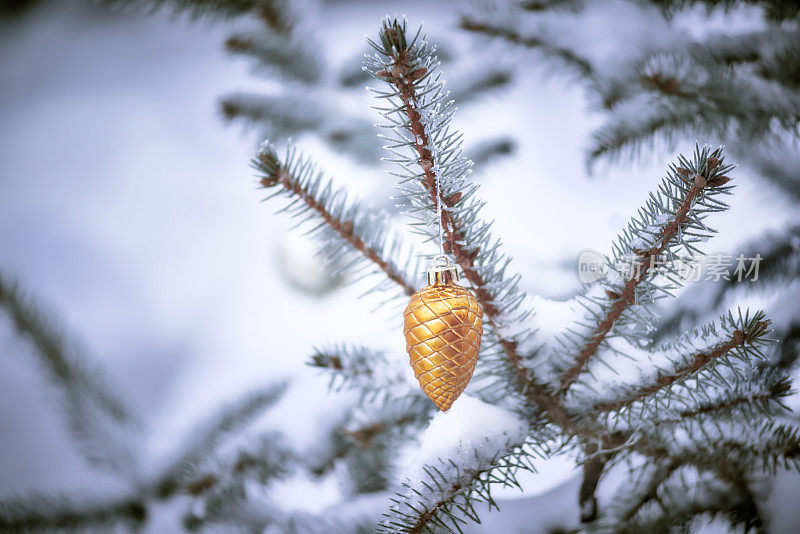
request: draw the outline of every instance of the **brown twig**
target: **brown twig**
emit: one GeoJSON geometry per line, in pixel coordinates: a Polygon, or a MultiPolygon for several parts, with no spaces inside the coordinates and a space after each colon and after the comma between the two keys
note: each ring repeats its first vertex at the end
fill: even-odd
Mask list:
{"type": "MultiPolygon", "coordinates": [[[[735,348],[751,342],[754,338],[767,330],[768,322],[759,320],[751,332],[746,333],[738,329],[733,332],[730,339],[715,346],[711,351],[699,352],[687,363],[677,368],[670,373],[659,376],[653,383],[642,387],[633,395],[623,400],[595,405],[596,410],[606,412],[618,410],[671,385],[682,378],[696,373],[710,362],[723,356],[735,348]]],[[[696,414],[688,413],[688,417],[696,414]]]]}
{"type": "Polygon", "coordinates": [[[578,496],[579,501],[580,519],[582,523],[588,523],[596,520],[598,513],[595,492],[609,457],[604,454],[598,454],[598,446],[595,444],[587,444],[585,448],[589,458],[583,463],[582,470],[583,477],[578,496]]]}
{"type": "MultiPolygon", "coordinates": [[[[704,176],[697,174],[685,196],[670,222],[666,224],[650,249],[635,251],[640,258],[632,276],[626,283],[622,291],[618,294],[609,293],[612,303],[605,316],[579,353],[575,363],[563,374],[561,382],[561,390],[565,392],[574,381],[590,359],[594,355],[617,321],[628,307],[635,304],[635,296],[637,287],[645,278],[651,267],[672,241],[687,224],[690,210],[694,202],[704,188],[718,183],[709,183],[704,176]]],[[[712,158],[709,158],[709,167],[716,167],[719,163],[717,159],[714,166],[712,158]]]]}
{"type": "MultiPolygon", "coordinates": [[[[457,220],[448,210],[441,211],[441,223],[445,240],[443,246],[446,252],[451,253],[455,261],[462,269],[484,311],[484,317],[492,328],[527,397],[548,413],[554,421],[571,434],[577,432],[570,419],[557,400],[544,392],[545,388],[534,379],[522,363],[515,341],[500,334],[497,324],[501,310],[494,304],[494,297],[488,288],[485,280],[475,267],[474,262],[479,250],[467,250],[461,243],[464,237],[457,220]]],[[[429,135],[421,121],[420,106],[413,83],[425,76],[427,72],[424,68],[413,70],[409,64],[406,50],[401,50],[394,56],[392,69],[379,72],[376,75],[396,87],[403,102],[409,125],[409,129],[415,139],[413,145],[418,157],[418,162],[423,171],[423,181],[434,206],[438,204],[440,195],[437,186],[433,155],[429,147],[429,135]]],[[[461,197],[460,192],[442,199],[445,206],[452,207],[461,197]]],[[[396,31],[390,28],[386,32],[396,31]]]]}
{"type": "MultiPolygon", "coordinates": [[[[423,181],[435,207],[439,202],[436,175],[433,169],[435,163],[429,142],[429,135],[421,121],[420,107],[413,83],[427,74],[425,69],[411,70],[407,58],[407,51],[400,51],[394,62],[391,70],[377,73],[378,76],[397,87],[408,118],[410,131],[415,138],[414,147],[418,155],[418,162],[423,171],[423,181]]],[[[469,281],[484,312],[487,320],[497,332],[496,324],[500,311],[494,303],[494,299],[483,277],[474,266],[474,260],[477,254],[477,250],[468,251],[460,242],[465,237],[459,228],[458,221],[445,208],[441,212],[441,223],[445,237],[444,250],[451,254],[464,273],[465,278],[469,281]]],[[[498,333],[499,341],[510,361],[523,383],[528,381],[525,368],[521,364],[520,357],[516,351],[516,343],[498,333]]],[[[461,198],[459,193],[442,200],[445,206],[452,207],[461,198]]],[[[389,33],[395,30],[387,29],[389,33]]]]}
{"type": "MultiPolygon", "coordinates": [[[[419,517],[413,526],[408,532],[411,534],[418,534],[422,533],[430,520],[432,519],[439,508],[449,503],[449,499],[445,499],[437,502],[430,508],[421,513],[419,517]]],[[[455,484],[452,489],[452,495],[463,487],[459,484],[455,484]]]]}

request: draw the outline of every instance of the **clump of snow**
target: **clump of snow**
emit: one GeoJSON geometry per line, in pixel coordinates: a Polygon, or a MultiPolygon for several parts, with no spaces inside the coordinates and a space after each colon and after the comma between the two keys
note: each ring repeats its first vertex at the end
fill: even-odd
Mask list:
{"type": "Polygon", "coordinates": [[[706,352],[727,339],[724,332],[710,333],[703,335],[685,336],[674,346],[666,346],[654,350],[637,346],[624,338],[617,336],[608,337],[588,366],[586,376],[582,378],[581,387],[574,388],[565,404],[579,410],[586,403],[610,402],[624,396],[629,389],[644,384],[652,384],[663,372],[669,372],[698,352],[706,352]]]}
{"type": "Polygon", "coordinates": [[[494,460],[502,456],[521,443],[528,434],[529,424],[514,413],[463,394],[453,405],[449,411],[437,413],[419,439],[419,446],[408,450],[400,464],[400,472],[409,488],[420,492],[420,501],[427,504],[438,501],[448,488],[441,485],[441,490],[434,493],[426,484],[438,490],[439,486],[431,482],[430,472],[439,471],[451,486],[471,479],[475,473],[488,468],[494,460]]]}

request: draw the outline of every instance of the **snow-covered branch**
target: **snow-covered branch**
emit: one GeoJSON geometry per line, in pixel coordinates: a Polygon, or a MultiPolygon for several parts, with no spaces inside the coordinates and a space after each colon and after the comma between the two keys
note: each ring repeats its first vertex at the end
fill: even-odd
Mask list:
{"type": "Polygon", "coordinates": [[[577,353],[560,374],[560,389],[565,392],[579,376],[587,364],[603,345],[613,351],[606,341],[612,336],[617,335],[637,343],[648,330],[648,319],[638,312],[642,309],[647,313],[647,306],[656,299],[669,294],[670,285],[676,283],[674,262],[680,249],[692,255],[699,251],[692,244],[704,240],[713,233],[702,221],[708,213],[725,210],[728,206],[716,198],[730,192],[731,186],[726,185],[730,179],[726,174],[733,166],[723,164],[722,150],[697,147],[692,161],[680,156],[678,165],[672,165],[667,177],[661,182],[657,195],[651,194],[638,219],[634,219],[617,242],[610,275],[595,285],[602,290],[582,297],[588,314],[585,322],[591,326],[587,334],[568,336],[566,345],[575,347],[577,353]]]}
{"type": "Polygon", "coordinates": [[[389,512],[380,524],[379,532],[417,534],[427,532],[460,532],[465,519],[478,520],[475,504],[481,502],[497,507],[489,492],[493,484],[519,487],[515,474],[520,469],[533,471],[532,459],[535,455],[533,445],[527,442],[528,424],[516,415],[463,395],[448,413],[438,413],[421,437],[421,449],[407,470],[402,492],[397,495],[389,512]]]}
{"type": "Polygon", "coordinates": [[[769,322],[765,320],[763,313],[759,312],[750,317],[734,319],[732,315],[722,318],[719,335],[714,325],[704,328],[697,332],[665,347],[653,351],[650,362],[652,366],[651,370],[641,372],[634,385],[623,385],[615,388],[613,384],[601,395],[605,400],[592,405],[594,410],[605,412],[616,411],[671,387],[677,382],[693,376],[700,371],[730,355],[733,351],[738,351],[743,355],[742,359],[751,360],[761,354],[760,350],[768,343],[766,338],[769,328],[769,322]]]}
{"type": "Polygon", "coordinates": [[[437,221],[430,213],[437,213],[437,205],[441,197],[441,225],[443,229],[443,248],[462,269],[484,311],[487,320],[506,356],[517,391],[526,392],[534,380],[522,364],[518,347],[531,334],[518,327],[515,336],[506,334],[533,312],[522,307],[525,295],[518,285],[519,276],[505,274],[511,260],[500,249],[500,242],[491,235],[491,224],[484,222],[480,216],[481,202],[474,197],[478,187],[469,179],[472,163],[461,155],[461,134],[451,129],[450,122],[455,109],[442,80],[438,62],[433,49],[419,32],[412,39],[407,36],[405,22],[386,19],[377,42],[370,41],[378,54],[366,57],[366,69],[389,86],[389,91],[374,90],[379,98],[387,102],[386,107],[379,108],[389,123],[385,126],[394,133],[386,138],[394,162],[399,163],[400,191],[410,204],[409,214],[416,219],[420,232],[430,240],[438,239],[437,221]]]}

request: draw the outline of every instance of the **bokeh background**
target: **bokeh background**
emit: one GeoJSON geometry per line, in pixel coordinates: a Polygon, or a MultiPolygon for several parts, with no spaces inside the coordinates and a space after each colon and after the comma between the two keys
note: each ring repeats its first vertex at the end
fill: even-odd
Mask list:
{"type": "MultiPolygon", "coordinates": [[[[153,12],[66,1],[42,1],[3,15],[0,34],[0,265],[49,311],[105,370],[109,382],[142,414],[151,436],[144,445],[155,463],[216,406],[252,386],[290,377],[295,384],[268,420],[300,447],[314,447],[315,428],[340,406],[326,391],[324,378],[305,364],[312,347],[344,340],[403,351],[398,304],[372,312],[383,296],[363,293],[367,284],[328,286],[311,245],[273,203],[263,203],[250,162],[260,141],[260,132],[223,120],[219,97],[239,90],[270,91],[281,81],[255,76],[248,61],[227,55],[223,47],[231,22],[198,20],[166,10],[153,12]]],[[[600,121],[579,85],[542,71],[546,67],[521,69],[513,83],[458,111],[455,123],[469,141],[503,133],[516,140],[516,151],[481,169],[479,176],[487,210],[530,291],[548,298],[568,298],[580,287],[575,264],[582,249],[604,250],[656,182],[673,153],[656,150],[622,166],[599,165],[590,175],[584,160],[587,138],[600,121]]],[[[4,317],[0,326],[0,495],[38,490],[114,492],[116,483],[84,463],[58,409],[59,400],[4,317]]],[[[412,25],[424,22],[426,33],[460,50],[475,50],[471,38],[457,29],[459,2],[324,2],[305,6],[332,72],[355,60],[384,14],[405,14],[412,25]]],[[[790,220],[793,208],[778,191],[741,170],[732,209],[715,220],[720,233],[709,249],[722,251],[790,220]]],[[[357,162],[309,134],[295,139],[332,177],[375,205],[390,204],[392,177],[382,168],[357,162]]],[[[570,459],[556,460],[527,482],[525,493],[503,493],[506,500],[553,495],[549,513],[568,515],[578,478],[570,459]]],[[[298,476],[283,484],[274,496],[287,506],[316,512],[336,503],[340,491],[334,478],[315,482],[298,476]]],[[[365,90],[350,107],[366,121],[379,121],[365,90]]],[[[172,531],[177,520],[167,503],[163,515],[148,523],[151,532],[172,531]]],[[[493,59],[500,65],[532,60],[528,54],[497,49],[493,59]]],[[[696,140],[687,138],[677,149],[691,148],[696,140]]]]}

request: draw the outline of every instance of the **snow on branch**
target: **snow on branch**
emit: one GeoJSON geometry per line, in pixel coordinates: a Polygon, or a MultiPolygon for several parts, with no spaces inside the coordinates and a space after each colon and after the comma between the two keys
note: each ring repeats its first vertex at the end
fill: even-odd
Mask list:
{"type": "Polygon", "coordinates": [[[63,393],[70,429],[80,443],[83,454],[90,462],[130,475],[137,465],[138,451],[134,449],[138,443],[140,423],[126,404],[106,382],[102,372],[88,363],[77,345],[66,338],[58,326],[46,318],[33,302],[25,298],[15,283],[0,273],[0,309],[5,311],[19,335],[31,344],[34,354],[50,380],[63,393]]]}
{"type": "Polygon", "coordinates": [[[288,210],[296,217],[304,216],[306,220],[314,220],[318,223],[311,232],[320,232],[324,243],[322,253],[330,263],[342,263],[345,271],[361,272],[365,276],[378,273],[384,274],[373,290],[386,290],[394,285],[399,286],[406,295],[412,295],[415,291],[421,268],[418,255],[409,244],[390,228],[388,216],[383,213],[367,210],[354,201],[348,201],[346,191],[334,188],[333,183],[316,170],[309,160],[298,156],[294,148],[289,148],[283,160],[279,159],[271,145],[265,144],[253,164],[262,174],[260,182],[264,188],[278,188],[273,196],[283,196],[293,199],[282,211],[288,210]]]}
{"type": "MultiPolygon", "coordinates": [[[[643,467],[632,484],[622,483],[620,492],[612,499],[613,506],[609,515],[601,519],[601,529],[621,533],[662,532],[685,525],[700,515],[725,517],[734,525],[757,520],[758,514],[748,513],[741,503],[750,497],[749,491],[742,491],[741,486],[722,480],[715,473],[672,462],[657,462],[643,467]]],[[[754,526],[750,523],[745,530],[754,526]]]]}
{"type": "Polygon", "coordinates": [[[657,427],[653,430],[644,430],[636,449],[653,458],[671,458],[700,467],[709,468],[730,463],[746,466],[748,470],[774,473],[778,466],[800,471],[800,429],[795,419],[773,420],[769,418],[765,420],[738,422],[734,421],[694,420],[687,424],[672,428],[657,427]]]}
{"type": "Polygon", "coordinates": [[[586,318],[560,340],[566,356],[556,362],[560,390],[566,391],[601,348],[612,354],[619,351],[608,341],[617,335],[634,346],[642,346],[653,326],[649,304],[668,294],[680,281],[677,275],[679,251],[691,256],[700,252],[694,245],[709,238],[715,232],[703,223],[709,213],[724,211],[728,206],[717,197],[730,193],[729,177],[724,175],[734,167],[723,163],[722,149],[697,148],[691,161],[680,155],[677,165],[673,163],[659,187],[616,241],[608,275],[593,285],[579,300],[586,310],[586,318]]]}
{"type": "Polygon", "coordinates": [[[531,461],[535,450],[525,441],[529,431],[528,423],[515,414],[482,402],[474,398],[462,395],[449,412],[436,414],[420,438],[421,446],[405,473],[407,478],[403,484],[403,491],[397,494],[389,512],[379,526],[379,532],[387,533],[460,532],[467,519],[478,521],[474,503],[484,502],[497,507],[490,494],[490,487],[495,484],[519,487],[514,473],[519,469],[534,471],[531,461]]]}
{"type": "MultiPolygon", "coordinates": [[[[674,342],[651,351],[648,359],[639,362],[635,380],[628,382],[603,381],[602,392],[588,395],[577,395],[573,402],[587,402],[593,410],[604,412],[616,412],[635,403],[645,401],[656,393],[672,388],[675,384],[694,376],[702,370],[711,370],[710,366],[721,364],[731,367],[730,357],[736,357],[750,365],[754,365],[754,360],[763,359],[762,349],[768,344],[769,323],[761,311],[749,316],[740,315],[735,320],[731,313],[721,319],[719,328],[713,324],[700,329],[674,342]]],[[[589,381],[586,386],[595,390],[601,389],[597,383],[595,388],[589,381]]],[[[658,403],[645,403],[652,410],[658,403]]],[[[695,388],[688,388],[689,394],[695,388]]]]}
{"type": "Polygon", "coordinates": [[[522,323],[533,311],[524,307],[525,294],[519,287],[519,275],[507,273],[511,259],[500,251],[500,241],[491,235],[491,224],[482,220],[480,214],[482,202],[474,197],[478,188],[470,179],[472,163],[461,154],[461,134],[451,129],[450,122],[456,108],[446,89],[434,51],[419,30],[413,38],[407,37],[405,21],[385,19],[378,41],[369,41],[378,54],[365,56],[365,69],[388,86],[388,90],[373,90],[385,105],[378,107],[388,122],[383,126],[392,133],[384,137],[392,157],[389,161],[398,163],[399,191],[409,205],[408,214],[416,220],[415,227],[428,239],[435,242],[438,238],[437,205],[442,198],[441,220],[445,253],[450,254],[463,271],[484,311],[487,320],[507,358],[510,374],[519,391],[526,391],[533,380],[522,363],[518,348],[531,336],[522,323]]]}
{"type": "Polygon", "coordinates": [[[790,379],[782,370],[763,366],[742,377],[728,378],[719,373],[709,379],[702,372],[693,380],[685,382],[681,387],[670,389],[669,394],[673,399],[680,398],[680,402],[675,402],[676,406],[662,407],[661,413],[650,424],[655,425],[679,425],[696,418],[740,419],[745,421],[771,419],[777,414],[784,413],[787,409],[781,400],[793,393],[790,379]]]}
{"type": "Polygon", "coordinates": [[[664,482],[681,466],[677,460],[657,460],[648,462],[635,471],[631,470],[628,480],[619,485],[611,501],[612,504],[606,522],[611,523],[627,523],[648,503],[657,498],[660,485],[664,482]]]}
{"type": "MultiPolygon", "coordinates": [[[[778,126],[791,134],[800,116],[800,96],[794,88],[786,87],[783,83],[745,72],[701,64],[682,54],[670,52],[658,54],[648,58],[638,69],[640,78],[636,91],[611,109],[607,121],[594,132],[589,152],[589,162],[603,157],[612,158],[626,151],[635,153],[647,142],[659,137],[669,141],[684,133],[727,136],[736,131],[735,139],[756,139],[770,133],[769,129],[778,126]]],[[[746,157],[747,149],[741,154],[746,157]]]]}

